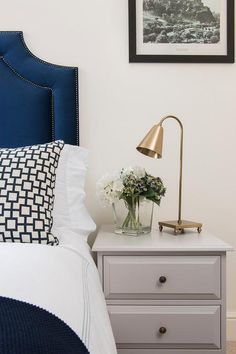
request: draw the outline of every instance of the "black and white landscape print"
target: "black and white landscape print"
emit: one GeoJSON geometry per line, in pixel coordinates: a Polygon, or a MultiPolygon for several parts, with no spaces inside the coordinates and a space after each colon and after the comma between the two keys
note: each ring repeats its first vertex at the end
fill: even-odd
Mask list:
{"type": "Polygon", "coordinates": [[[218,44],[220,41],[220,10],[221,0],[143,0],[143,43],[159,44],[159,43],[182,44],[218,44]]]}

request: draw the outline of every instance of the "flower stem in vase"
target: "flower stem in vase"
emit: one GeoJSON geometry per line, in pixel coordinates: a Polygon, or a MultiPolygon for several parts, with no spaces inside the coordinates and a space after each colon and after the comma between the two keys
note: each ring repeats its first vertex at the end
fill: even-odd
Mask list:
{"type": "Polygon", "coordinates": [[[131,198],[130,202],[126,201],[125,204],[128,210],[128,213],[122,225],[122,228],[128,228],[132,230],[132,229],[136,231],[139,230],[142,225],[141,224],[139,220],[139,198],[131,198]]]}

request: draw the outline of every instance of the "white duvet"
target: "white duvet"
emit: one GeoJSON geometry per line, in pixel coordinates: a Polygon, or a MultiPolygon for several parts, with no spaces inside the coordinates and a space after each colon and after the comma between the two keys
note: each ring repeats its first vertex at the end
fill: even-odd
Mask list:
{"type": "MultiPolygon", "coordinates": [[[[88,349],[91,354],[113,354],[117,353],[102,291],[97,270],[91,256],[88,245],[77,234],[76,237],[71,237],[74,241],[71,243],[66,241],[62,241],[59,246],[52,246],[33,244],[22,244],[0,243],[0,296],[4,296],[23,301],[36,305],[52,313],[61,319],[77,333],[88,349]]],[[[66,240],[71,239],[67,236],[66,240]]]]}

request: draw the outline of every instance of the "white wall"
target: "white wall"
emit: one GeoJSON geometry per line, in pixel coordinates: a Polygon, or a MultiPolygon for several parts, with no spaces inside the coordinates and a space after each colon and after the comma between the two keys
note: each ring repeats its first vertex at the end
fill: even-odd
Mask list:
{"type": "MultiPolygon", "coordinates": [[[[87,186],[87,204],[98,225],[112,221],[110,210],[101,209],[95,198],[95,182],[105,172],[132,164],[138,164],[147,168],[154,174],[161,176],[168,188],[168,193],[157,214],[160,219],[176,216],[177,200],[178,166],[178,144],[177,127],[174,122],[166,123],[165,136],[164,159],[158,161],[147,158],[136,152],[135,147],[149,128],[165,114],[174,114],[182,119],[185,129],[184,200],[183,210],[185,217],[204,223],[204,227],[230,243],[236,248],[236,78],[236,68],[234,64],[128,64],[128,35],[127,0],[72,0],[68,1],[56,0],[11,0],[2,2],[0,16],[1,30],[24,30],[27,45],[34,53],[45,60],[59,64],[80,66],[80,122],[81,144],[90,149],[90,167],[87,186]]],[[[232,321],[236,321],[236,254],[230,253],[228,259],[228,310],[232,321]]]]}

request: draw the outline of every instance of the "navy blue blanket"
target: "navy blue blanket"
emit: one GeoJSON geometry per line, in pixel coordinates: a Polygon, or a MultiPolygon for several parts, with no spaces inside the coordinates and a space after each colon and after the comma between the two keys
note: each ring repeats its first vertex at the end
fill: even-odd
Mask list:
{"type": "Polygon", "coordinates": [[[3,354],[88,354],[88,351],[80,339],[73,330],[58,318],[45,310],[30,304],[8,298],[0,297],[0,353],[3,354]]]}

